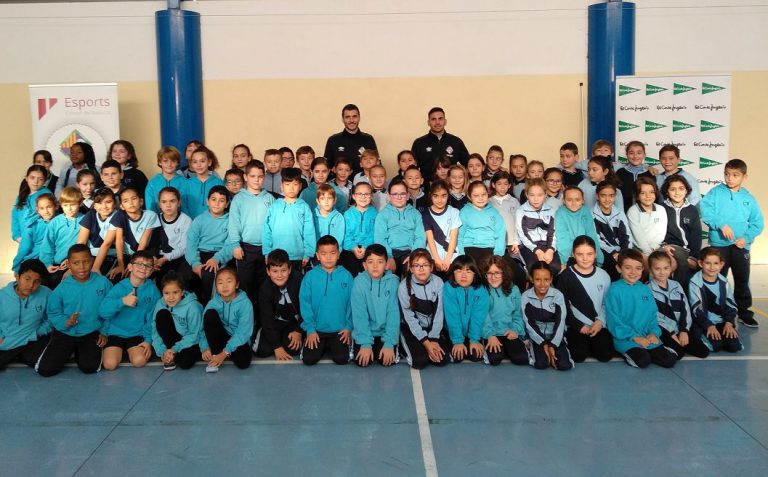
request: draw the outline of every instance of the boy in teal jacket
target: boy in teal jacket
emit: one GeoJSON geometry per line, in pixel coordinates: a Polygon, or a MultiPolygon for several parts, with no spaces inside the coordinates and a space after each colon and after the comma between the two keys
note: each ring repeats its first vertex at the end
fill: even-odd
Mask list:
{"type": "Polygon", "coordinates": [[[385,248],[378,244],[373,244],[366,249],[363,260],[364,272],[360,273],[354,280],[351,299],[352,311],[354,351],[356,364],[365,368],[374,360],[379,362],[384,366],[390,366],[398,361],[397,344],[399,338],[400,312],[397,294],[399,281],[386,267],[388,257],[385,248]]]}
{"type": "Polygon", "coordinates": [[[338,264],[339,256],[339,244],[333,236],[325,236],[318,239],[316,256],[320,264],[307,273],[302,282],[299,295],[301,311],[303,320],[301,326],[307,335],[302,355],[303,362],[308,365],[316,364],[321,358],[326,349],[330,349],[333,361],[337,364],[347,364],[350,358],[351,334],[353,327],[350,300],[353,282],[351,274],[338,264]]]}
{"type": "Polygon", "coordinates": [[[726,163],[724,171],[724,182],[715,187],[706,194],[699,204],[702,220],[710,229],[709,244],[720,249],[724,264],[721,274],[727,277],[729,269],[733,270],[734,296],[738,310],[738,318],[745,326],[754,327],[759,326],[751,310],[752,300],[750,285],[750,247],[757,236],[763,231],[764,225],[763,216],[757,201],[742,185],[747,175],[747,164],[739,159],[732,159],[726,163]]]}
{"type": "Polygon", "coordinates": [[[300,271],[314,254],[316,240],[314,222],[314,217],[310,208],[304,200],[298,198],[301,187],[301,172],[293,168],[282,171],[282,184],[284,197],[275,201],[270,207],[264,226],[263,235],[263,255],[267,256],[273,249],[280,248],[286,250],[292,263],[293,268],[300,271]]]}
{"type": "Polygon", "coordinates": [[[160,293],[153,281],[147,279],[154,269],[154,257],[149,251],[139,251],[130,260],[130,276],[114,286],[101,304],[99,312],[105,321],[101,332],[108,337],[103,356],[103,367],[108,370],[115,370],[122,360],[124,351],[128,354],[129,360],[134,367],[144,367],[152,355],[151,342],[151,325],[152,313],[160,297],[160,293]]]}
{"type": "Polygon", "coordinates": [[[48,273],[43,263],[36,259],[31,259],[20,263],[16,277],[16,281],[12,282],[0,291],[0,369],[17,358],[29,366],[34,366],[48,342],[51,327],[46,315],[46,307],[51,290],[41,284],[47,279],[48,273]]]}
{"type": "Polygon", "coordinates": [[[36,370],[41,376],[48,377],[58,374],[64,367],[70,356],[74,353],[77,359],[78,368],[86,374],[95,373],[100,369],[102,360],[102,350],[107,340],[102,331],[103,321],[99,313],[100,304],[112,288],[112,284],[104,276],[91,272],[93,261],[89,246],[82,244],[77,244],[70,247],[67,259],[71,275],[63,280],[49,298],[47,305],[47,314],[53,328],[51,340],[37,363],[36,370]]]}

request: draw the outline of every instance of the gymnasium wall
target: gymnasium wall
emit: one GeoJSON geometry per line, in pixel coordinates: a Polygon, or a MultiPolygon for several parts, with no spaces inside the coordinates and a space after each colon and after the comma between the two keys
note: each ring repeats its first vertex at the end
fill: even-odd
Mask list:
{"type": "MultiPolygon", "coordinates": [[[[185,9],[201,12],[206,141],[227,164],[230,146],[245,141],[255,152],[269,147],[311,145],[322,152],[328,134],[341,130],[340,107],[351,101],[361,106],[362,129],[375,135],[387,166],[394,164],[394,155],[426,131],[426,110],[437,104],[447,109],[448,130],[463,137],[470,151],[484,153],[491,144],[500,144],[507,153],[520,152],[551,165],[556,162],[559,145],[569,140],[583,146],[581,82],[586,85],[587,6],[594,2],[574,0],[474,0],[401,0],[386,2],[371,0],[294,0],[236,1],[205,0],[182,3],[185,9]]],[[[0,139],[6,171],[0,178],[0,201],[9,210],[32,154],[27,84],[80,82],[118,82],[121,135],[136,145],[142,168],[149,177],[156,172],[154,153],[161,144],[157,100],[154,11],[165,8],[165,1],[0,4],[0,105],[0,139]]],[[[768,165],[763,161],[761,136],[768,128],[768,56],[762,53],[768,48],[768,7],[750,6],[748,1],[692,0],[637,0],[636,73],[729,73],[733,74],[732,156],[744,158],[750,166],[748,186],[762,204],[768,204],[768,192],[759,186],[768,179],[768,165]]],[[[17,247],[10,241],[10,220],[0,220],[0,270],[8,270],[17,247]]],[[[768,263],[768,239],[760,239],[754,249],[754,263],[768,263]]]]}

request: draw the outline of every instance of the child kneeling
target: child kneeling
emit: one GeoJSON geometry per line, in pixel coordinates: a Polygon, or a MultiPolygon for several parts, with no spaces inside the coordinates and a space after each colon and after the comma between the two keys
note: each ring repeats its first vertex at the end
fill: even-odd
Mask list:
{"type": "Polygon", "coordinates": [[[366,248],[363,259],[364,272],[360,273],[354,280],[351,299],[352,305],[353,333],[355,361],[358,366],[366,367],[375,360],[385,366],[390,366],[398,361],[397,345],[399,334],[400,314],[397,296],[399,281],[387,268],[388,255],[383,245],[373,244],[366,248]]]}
{"type": "Polygon", "coordinates": [[[532,287],[522,294],[522,311],[525,318],[528,335],[531,341],[532,363],[536,369],[544,369],[550,367],[563,371],[572,369],[574,365],[564,336],[565,330],[567,310],[565,299],[562,293],[551,285],[553,280],[553,273],[550,265],[543,261],[533,263],[529,270],[532,287]]]}
{"type": "Polygon", "coordinates": [[[689,284],[689,296],[693,318],[694,326],[701,334],[705,335],[705,343],[711,352],[718,352],[722,350],[733,353],[744,349],[734,323],[738,314],[738,309],[732,289],[724,276],[720,274],[724,266],[721,249],[714,247],[707,247],[701,250],[699,262],[701,269],[692,278],[689,284]]]}
{"type": "Polygon", "coordinates": [[[250,339],[253,332],[254,323],[253,306],[246,293],[239,290],[239,283],[236,272],[233,268],[225,267],[218,271],[215,279],[216,293],[206,306],[203,315],[203,333],[201,334],[200,347],[202,351],[202,359],[207,362],[206,372],[217,372],[222,363],[229,357],[239,369],[247,369],[251,363],[250,339]]]}
{"type": "Polygon", "coordinates": [[[201,357],[199,344],[202,325],[202,307],[193,292],[185,292],[183,281],[175,272],[171,271],[164,276],[161,283],[162,299],[157,302],[154,312],[152,344],[156,354],[160,356],[166,371],[174,370],[177,365],[183,369],[190,369],[201,357]]]}
{"type": "Polygon", "coordinates": [[[330,349],[334,363],[342,365],[348,363],[350,358],[352,319],[350,300],[353,282],[351,274],[338,264],[339,256],[339,243],[333,236],[325,235],[317,241],[316,256],[320,263],[305,275],[300,290],[300,302],[303,320],[301,326],[307,335],[302,355],[303,364],[312,365],[318,363],[326,349],[330,349]]]}
{"type": "Polygon", "coordinates": [[[661,330],[658,323],[656,303],[651,289],[640,281],[644,271],[644,258],[641,252],[635,249],[625,249],[620,252],[617,261],[617,268],[622,278],[611,285],[605,299],[607,326],[614,340],[614,348],[624,356],[628,365],[644,369],[653,363],[666,368],[672,368],[678,359],[676,354],[660,342],[661,330]]]}

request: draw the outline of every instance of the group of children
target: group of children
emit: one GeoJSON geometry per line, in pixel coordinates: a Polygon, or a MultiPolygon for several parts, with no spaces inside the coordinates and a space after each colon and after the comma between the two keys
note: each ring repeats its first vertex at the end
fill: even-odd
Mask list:
{"type": "Polygon", "coordinates": [[[51,154],[38,150],[23,182],[12,213],[12,235],[20,245],[12,267],[18,279],[0,292],[0,367],[19,358],[47,377],[59,372],[73,353],[82,372],[116,368],[126,355],[133,366],[143,366],[156,353],[166,369],[189,368],[202,359],[212,373],[228,358],[239,368],[249,367],[252,355],[315,364],[327,353],[335,363],[392,365],[404,357],[415,369],[468,359],[498,365],[501,361],[567,370],[590,356],[605,362],[620,353],[631,366],[671,366],[686,353],[703,358],[716,350],[740,351],[736,320],[754,327],[749,286],[749,247],[764,226],[756,200],[742,187],[747,165],[735,158],[725,165],[725,181],[701,198],[696,181],[679,167],[679,150],[673,145],[661,147],[660,170],[646,167],[643,143],[627,144],[627,164],[616,166],[609,143],[596,142],[589,160],[579,162],[577,146],[568,142],[560,149],[560,165],[552,168],[513,154],[505,171],[503,149],[492,145],[485,158],[473,153],[465,165],[438,160],[427,185],[411,151],[398,154],[398,172],[389,180],[376,150],[362,151],[358,171],[343,157],[331,164],[308,146],[266,150],[261,162],[241,143],[232,150],[232,167],[220,179],[216,155],[196,140],[185,149],[188,169],[179,169],[182,154],[173,147],[162,147],[156,157],[161,172],[149,180],[138,170],[135,150],[128,141],[113,142],[108,157],[97,173],[92,148],[83,142],[71,146],[72,163],[58,178],[50,172],[51,154]],[[701,220],[709,226],[710,247],[701,248],[701,220]],[[735,296],[725,278],[728,269],[734,270],[735,296]]]}

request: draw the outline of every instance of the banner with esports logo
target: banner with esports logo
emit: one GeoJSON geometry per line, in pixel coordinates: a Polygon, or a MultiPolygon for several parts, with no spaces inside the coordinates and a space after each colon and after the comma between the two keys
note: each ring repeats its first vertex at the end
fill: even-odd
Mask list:
{"type": "Polygon", "coordinates": [[[626,162],[625,146],[629,141],[638,140],[646,145],[646,164],[658,166],[658,151],[664,144],[674,144],[679,147],[681,155],[680,166],[697,177],[702,195],[723,180],[723,168],[728,159],[729,150],[731,99],[731,75],[691,75],[687,76],[619,76],[616,80],[616,156],[620,162],[626,162]]]}
{"type": "Polygon", "coordinates": [[[105,160],[109,144],[119,138],[119,127],[117,83],[99,84],[29,85],[34,150],[45,149],[51,152],[54,162],[51,170],[59,176],[60,171],[70,165],[69,154],[69,147],[76,142],[86,142],[93,147],[98,165],[105,160]]]}

